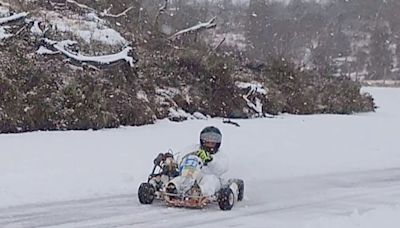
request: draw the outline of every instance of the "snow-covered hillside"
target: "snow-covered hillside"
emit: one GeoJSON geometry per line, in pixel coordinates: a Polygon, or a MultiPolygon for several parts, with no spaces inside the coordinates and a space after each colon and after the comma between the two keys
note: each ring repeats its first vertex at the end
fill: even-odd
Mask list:
{"type": "Polygon", "coordinates": [[[196,225],[207,223],[212,227],[244,226],[249,227],[382,227],[398,227],[400,223],[398,217],[400,201],[400,155],[398,151],[398,130],[400,126],[400,89],[390,88],[367,88],[374,96],[379,107],[376,113],[349,115],[316,115],[304,116],[284,115],[273,118],[246,120],[236,120],[241,126],[223,124],[221,119],[201,120],[192,120],[181,123],[170,122],[166,120],[147,126],[94,131],[40,132],[0,135],[1,152],[0,157],[0,227],[26,227],[52,225],[63,227],[129,227],[137,223],[150,227],[166,227],[170,224],[190,224],[190,219],[197,218],[196,225]],[[237,204],[231,212],[219,212],[217,206],[198,211],[166,208],[162,205],[140,205],[135,194],[141,181],[145,181],[151,169],[152,159],[159,153],[171,149],[176,152],[181,148],[197,142],[200,130],[207,125],[214,125],[220,128],[223,134],[223,148],[230,157],[230,170],[226,176],[243,178],[246,183],[245,200],[237,204]],[[160,214],[163,221],[151,222],[143,219],[151,214],[160,214]]]}

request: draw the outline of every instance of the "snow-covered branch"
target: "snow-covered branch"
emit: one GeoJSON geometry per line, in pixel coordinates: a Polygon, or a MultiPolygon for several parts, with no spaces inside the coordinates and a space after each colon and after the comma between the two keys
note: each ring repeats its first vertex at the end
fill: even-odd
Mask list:
{"type": "Polygon", "coordinates": [[[21,19],[27,16],[30,13],[24,12],[22,13],[14,14],[10,16],[6,17],[0,18],[0,25],[3,24],[13,21],[21,19]]]}
{"type": "Polygon", "coordinates": [[[123,60],[129,63],[131,67],[133,67],[135,60],[130,55],[129,57],[129,53],[132,49],[132,47],[127,47],[119,53],[107,55],[97,56],[85,56],[78,53],[78,54],[73,53],[65,49],[69,46],[77,43],[77,42],[69,40],[60,41],[60,42],[55,41],[47,39],[44,39],[44,42],[48,45],[49,45],[56,50],[69,58],[79,62],[95,63],[101,65],[110,64],[123,60]]]}
{"type": "Polygon", "coordinates": [[[132,6],[128,8],[122,12],[118,14],[110,14],[109,12],[111,8],[108,9],[103,11],[104,12],[100,13],[101,16],[106,17],[110,17],[117,18],[122,16],[126,16],[126,13],[133,9],[133,6],[132,6]]]}
{"type": "MultiPolygon", "coordinates": [[[[23,13],[13,14],[13,15],[6,17],[0,18],[0,25],[1,25],[18,20],[24,18],[29,14],[25,12],[23,13]]],[[[9,28],[9,26],[0,26],[0,41],[7,39],[15,35],[17,35],[23,30],[27,27],[26,26],[25,24],[21,29],[18,30],[15,34],[9,33],[5,30],[9,28]]]]}
{"type": "MultiPolygon", "coordinates": [[[[122,16],[126,16],[126,13],[133,9],[133,6],[131,6],[126,9],[122,12],[118,14],[110,14],[109,11],[111,10],[112,6],[111,7],[107,9],[100,13],[98,14],[101,16],[106,17],[110,17],[117,18],[122,16]]],[[[74,5],[82,9],[87,10],[93,12],[97,12],[97,10],[86,5],[79,3],[74,0],[66,0],[66,2],[74,5]]]]}
{"type": "Polygon", "coordinates": [[[159,12],[165,12],[168,6],[168,0],[165,0],[164,4],[161,8],[160,6],[159,12]]]}
{"type": "Polygon", "coordinates": [[[212,19],[207,22],[201,23],[199,23],[199,24],[183,30],[181,30],[169,37],[169,39],[175,39],[185,34],[189,33],[193,33],[197,32],[201,30],[213,28],[216,26],[215,19],[216,21],[216,17],[213,17],[212,19]]]}
{"type": "Polygon", "coordinates": [[[88,6],[77,2],[73,0],[66,0],[67,3],[73,4],[80,8],[91,11],[96,11],[96,10],[88,6]]]}
{"type": "Polygon", "coordinates": [[[243,98],[246,102],[249,108],[253,109],[259,116],[263,115],[262,107],[263,107],[261,100],[257,97],[254,96],[257,94],[266,95],[266,91],[261,84],[257,83],[236,82],[236,85],[240,88],[249,90],[247,94],[242,96],[244,97],[243,98]]]}

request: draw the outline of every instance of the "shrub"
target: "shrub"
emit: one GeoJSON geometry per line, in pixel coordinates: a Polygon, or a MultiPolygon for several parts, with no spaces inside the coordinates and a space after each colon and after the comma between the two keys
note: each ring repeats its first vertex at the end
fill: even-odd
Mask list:
{"type": "Polygon", "coordinates": [[[344,77],[321,76],[312,71],[302,70],[294,64],[282,58],[271,60],[261,71],[262,78],[268,89],[267,98],[265,104],[265,111],[272,114],[284,113],[301,114],[326,113],[343,114],[350,114],[355,112],[368,111],[374,111],[374,105],[373,100],[370,96],[360,94],[360,84],[344,77]]]}

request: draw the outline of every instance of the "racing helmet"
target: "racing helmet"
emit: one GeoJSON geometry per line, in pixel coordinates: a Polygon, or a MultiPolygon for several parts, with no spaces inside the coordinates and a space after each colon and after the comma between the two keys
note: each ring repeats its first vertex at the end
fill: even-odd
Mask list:
{"type": "Polygon", "coordinates": [[[200,143],[201,149],[205,150],[211,154],[213,154],[217,153],[220,147],[222,139],[222,135],[219,129],[213,126],[208,126],[203,129],[200,134],[200,143]]]}

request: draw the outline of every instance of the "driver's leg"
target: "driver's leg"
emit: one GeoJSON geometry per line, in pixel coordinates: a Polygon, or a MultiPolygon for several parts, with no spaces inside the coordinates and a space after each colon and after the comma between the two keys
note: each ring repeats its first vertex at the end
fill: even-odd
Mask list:
{"type": "Polygon", "coordinates": [[[214,175],[203,175],[203,176],[199,183],[198,184],[201,190],[202,195],[205,196],[211,196],[215,194],[219,189],[220,187],[220,182],[219,178],[214,175]]]}

